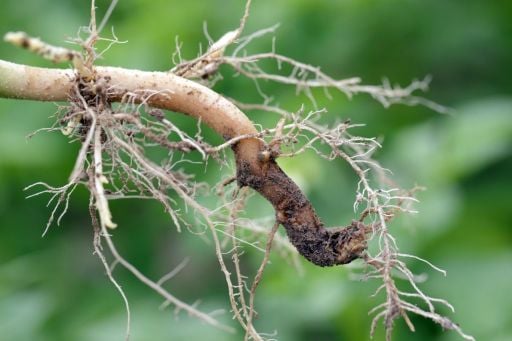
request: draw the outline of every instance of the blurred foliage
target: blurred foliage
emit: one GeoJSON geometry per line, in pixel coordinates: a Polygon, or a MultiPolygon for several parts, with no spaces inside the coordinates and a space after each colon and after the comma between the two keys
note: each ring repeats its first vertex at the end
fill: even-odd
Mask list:
{"type": "MultiPolygon", "coordinates": [[[[379,83],[383,76],[404,86],[409,80],[431,74],[434,80],[427,97],[457,110],[453,116],[440,115],[420,107],[395,106],[386,110],[370,98],[359,96],[350,101],[337,93],[334,99],[321,101],[330,111],[328,119],[347,119],[368,124],[357,133],[384,138],[384,148],[377,156],[404,188],[420,184],[429,188],[420,194],[419,215],[403,218],[393,228],[403,251],[424,257],[449,271],[446,278],[418,263],[411,266],[418,273],[427,272],[430,280],[420,285],[430,294],[450,300],[457,310],[452,317],[479,340],[512,340],[512,179],[512,43],[512,1],[324,0],[256,0],[246,32],[281,23],[277,36],[277,52],[316,65],[336,77],[361,76],[366,83],[379,83]]],[[[27,141],[26,134],[50,124],[55,104],[0,100],[0,340],[122,340],[126,315],[120,298],[105,276],[99,261],[92,253],[92,233],[86,208],[88,197],[84,190],[75,193],[69,210],[60,227],[53,226],[45,238],[40,237],[49,214],[44,198],[24,199],[23,187],[40,180],[56,185],[65,183],[78,147],[57,134],[40,134],[27,141]]],[[[274,254],[256,300],[261,331],[279,331],[279,340],[368,340],[371,317],[366,312],[383,298],[369,298],[376,284],[349,280],[347,269],[320,269],[303,262],[304,274],[300,274],[287,262],[274,254]]],[[[209,33],[215,38],[236,27],[243,8],[243,0],[152,0],[121,0],[110,22],[120,40],[128,40],[126,44],[114,46],[99,63],[151,70],[169,70],[176,34],[183,43],[183,57],[194,58],[200,42],[206,47],[201,25],[207,20],[209,33]]],[[[203,310],[228,309],[226,289],[209,243],[188,232],[178,234],[157,204],[126,202],[112,206],[119,227],[113,235],[122,253],[147,274],[155,279],[189,256],[188,267],[168,284],[172,293],[190,303],[200,298],[203,310]]],[[[186,316],[158,309],[160,298],[120,268],[115,272],[132,305],[133,340],[239,340],[241,335],[227,335],[186,316]]],[[[299,182],[329,225],[338,225],[354,218],[351,209],[356,180],[343,163],[330,163],[308,154],[280,163],[299,182]]],[[[0,33],[20,29],[57,45],[76,34],[79,26],[88,24],[88,1],[3,0],[0,5],[0,33]]],[[[395,340],[459,340],[457,336],[424,319],[412,317],[418,331],[412,335],[402,321],[396,325],[395,340]]],[[[228,76],[215,88],[233,97],[249,101],[261,101],[249,83],[228,76]]],[[[52,66],[49,62],[5,44],[0,44],[0,58],[33,65],[52,66]]],[[[294,110],[307,100],[294,97],[294,90],[269,85],[270,92],[283,107],[294,110]]],[[[256,217],[271,213],[269,205],[256,199],[249,214],[256,217]]],[[[247,249],[246,268],[254,269],[261,255],[247,249]]],[[[263,125],[273,124],[277,118],[255,113],[250,117],[263,125]]],[[[253,51],[267,51],[271,45],[270,38],[254,43],[253,51]]],[[[214,168],[207,173],[198,171],[198,178],[212,181],[220,177],[214,168]]],[[[177,118],[186,130],[196,127],[191,119],[177,118]]],[[[109,1],[98,1],[100,18],[109,1]]],[[[384,337],[380,327],[375,339],[384,337]]]]}

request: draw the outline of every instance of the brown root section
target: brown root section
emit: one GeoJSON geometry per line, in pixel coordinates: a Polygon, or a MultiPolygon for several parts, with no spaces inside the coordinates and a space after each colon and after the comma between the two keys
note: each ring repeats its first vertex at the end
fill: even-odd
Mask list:
{"type": "Polygon", "coordinates": [[[351,225],[344,228],[338,228],[326,229],[316,214],[311,204],[296,184],[282,171],[273,158],[265,161],[253,160],[246,160],[240,154],[240,150],[244,148],[243,143],[262,143],[255,140],[249,141],[245,140],[234,148],[237,160],[237,179],[240,186],[248,186],[256,190],[270,202],[276,211],[277,221],[284,226],[291,242],[297,249],[301,255],[314,264],[321,266],[330,266],[349,263],[355,259],[360,258],[367,247],[366,242],[365,227],[362,223],[354,221],[351,225]]]}

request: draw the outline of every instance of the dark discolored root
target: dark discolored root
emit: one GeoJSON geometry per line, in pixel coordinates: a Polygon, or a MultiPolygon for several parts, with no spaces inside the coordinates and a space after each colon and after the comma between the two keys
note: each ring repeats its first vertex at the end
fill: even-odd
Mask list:
{"type": "Polygon", "coordinates": [[[270,202],[275,209],[278,221],[285,227],[288,237],[299,253],[312,263],[321,266],[330,266],[349,263],[354,260],[362,257],[367,246],[364,224],[355,221],[350,225],[344,228],[334,228],[326,229],[316,214],[311,204],[299,188],[280,168],[273,158],[264,161],[246,160],[238,153],[235,146],[235,153],[237,157],[237,181],[240,186],[248,186],[256,190],[270,202]]]}

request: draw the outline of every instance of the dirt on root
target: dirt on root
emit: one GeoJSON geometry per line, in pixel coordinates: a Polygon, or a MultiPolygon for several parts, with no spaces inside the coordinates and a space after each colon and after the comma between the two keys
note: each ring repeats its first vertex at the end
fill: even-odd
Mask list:
{"type": "Polygon", "coordinates": [[[297,249],[299,253],[312,263],[323,267],[349,263],[355,259],[361,258],[367,247],[365,229],[365,225],[354,220],[349,226],[342,228],[332,228],[326,229],[309,201],[297,185],[282,171],[273,158],[265,160],[245,160],[238,152],[235,146],[235,153],[237,157],[237,181],[240,186],[248,186],[257,191],[273,205],[278,220],[285,228],[290,241],[297,249]]]}

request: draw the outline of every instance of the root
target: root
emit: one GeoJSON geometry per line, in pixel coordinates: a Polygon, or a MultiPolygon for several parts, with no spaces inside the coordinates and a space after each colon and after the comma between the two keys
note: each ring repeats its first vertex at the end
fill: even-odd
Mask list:
{"type": "Polygon", "coordinates": [[[126,340],[130,334],[130,309],[127,297],[115,279],[101,245],[104,240],[115,264],[119,264],[165,299],[164,306],[171,304],[208,324],[229,332],[235,331],[209,314],[181,301],[163,288],[163,284],[185,265],[180,266],[156,282],[148,278],[119,254],[107,229],[116,227],[109,206],[111,200],[128,198],[153,199],[160,202],[180,232],[184,227],[201,236],[206,230],[213,241],[216,257],[226,282],[233,316],[245,331],[245,340],[264,340],[266,335],[255,328],[255,294],[269,260],[272,247],[286,249],[288,259],[295,260],[296,251],[310,262],[322,267],[346,264],[360,258],[372,269],[363,277],[380,279],[383,283],[376,292],[385,291],[387,300],[373,309],[372,335],[378,322],[384,321],[386,337],[390,341],[394,321],[401,316],[412,331],[415,329],[406,313],[418,314],[457,332],[465,339],[472,340],[458,325],[436,312],[435,305],[440,304],[452,308],[447,301],[425,295],[417,284],[417,278],[402,259],[418,257],[401,253],[387,225],[399,213],[415,213],[410,207],[414,193],[401,190],[387,177],[387,171],[371,158],[380,145],[376,139],[355,136],[350,132],[359,126],[348,121],[327,126],[317,124],[316,120],[325,110],[289,112],[271,104],[272,99],[264,93],[258,82],[262,80],[294,86],[316,106],[312,88],[323,88],[329,98],[328,88],[350,96],[364,92],[386,106],[394,104],[423,105],[441,112],[450,111],[413,93],[426,90],[430,79],[415,81],[405,88],[390,86],[386,81],[380,86],[364,86],[359,78],[336,80],[323,73],[320,69],[272,52],[250,55],[242,51],[254,39],[275,31],[275,26],[243,37],[242,32],[248,18],[251,0],[246,1],[244,14],[236,30],[228,32],[210,46],[206,53],[190,61],[183,61],[169,72],[148,72],[110,67],[95,67],[94,62],[98,55],[93,47],[118,1],[113,0],[97,31],[94,4],[92,0],[90,26],[85,30],[90,35],[85,41],[79,40],[83,53],[56,47],[18,32],[6,35],[6,40],[56,62],[69,61],[74,68],[66,70],[37,68],[0,61],[0,97],[70,102],[68,108],[59,118],[63,134],[82,143],[67,185],[59,188],[41,184],[45,189],[31,196],[47,193],[52,195],[49,204],[57,200],[44,233],[45,235],[63,203],[64,208],[57,218],[57,225],[67,209],[70,195],[79,184],[84,184],[91,193],[90,212],[94,230],[94,250],[105,269],[107,276],[122,296],[127,312],[126,340]],[[360,217],[345,227],[326,228],[302,191],[281,169],[275,161],[280,157],[293,157],[310,149],[326,160],[343,159],[359,178],[354,210],[360,217]],[[204,164],[213,158],[222,166],[229,165],[224,152],[232,148],[235,157],[236,175],[223,182],[221,191],[236,180],[232,202],[222,195],[223,205],[211,211],[195,199],[205,186],[177,167],[183,162],[190,162],[183,156],[187,153],[199,153],[204,164]],[[264,99],[264,104],[245,104],[228,100],[206,86],[221,64],[228,64],[238,73],[252,80],[264,99]],[[239,216],[249,192],[246,187],[252,188],[270,202],[275,211],[275,221],[271,230],[254,222],[249,223],[239,216]],[[226,142],[212,147],[203,141],[199,132],[192,138],[168,120],[161,109],[170,110],[195,117],[218,133],[226,142]],[[240,265],[243,244],[263,253],[263,258],[250,287],[240,265]],[[281,115],[275,128],[259,130],[239,108],[246,110],[263,110],[281,115]],[[289,75],[264,70],[258,62],[274,60],[279,71],[284,63],[293,70],[289,75]],[[168,151],[167,157],[157,161],[148,157],[146,151],[155,147],[168,151]],[[397,274],[405,279],[411,291],[399,290],[394,282],[397,274]],[[424,303],[425,309],[409,303],[408,298],[418,298],[424,303]],[[228,271],[225,254],[231,254],[234,273],[228,271]],[[230,57],[226,52],[235,41],[240,43],[230,57]],[[368,245],[373,238],[378,243],[377,251],[369,250],[368,245]],[[184,215],[193,210],[195,222],[189,223],[184,215]],[[277,231],[280,224],[284,226],[289,242],[277,231]],[[264,248],[259,246],[261,234],[268,237],[264,248]],[[238,236],[241,230],[251,232],[251,238],[238,236]],[[113,110],[113,102],[122,104],[113,110]],[[222,241],[219,232],[228,237],[222,241]]]}
{"type": "Polygon", "coordinates": [[[108,278],[118,291],[122,298],[125,305],[126,313],[127,316],[125,338],[126,341],[130,339],[131,319],[131,312],[129,302],[126,295],[121,287],[115,279],[112,274],[112,269],[109,265],[102,251],[101,240],[101,233],[106,234],[108,231],[102,231],[98,220],[95,211],[93,203],[93,198],[91,195],[91,202],[90,200],[89,210],[93,227],[94,233],[94,240],[93,244],[94,248],[94,254],[96,254],[100,260],[105,269],[108,278]]]}

